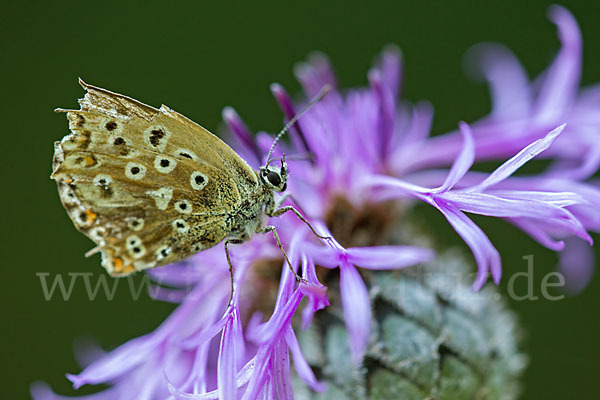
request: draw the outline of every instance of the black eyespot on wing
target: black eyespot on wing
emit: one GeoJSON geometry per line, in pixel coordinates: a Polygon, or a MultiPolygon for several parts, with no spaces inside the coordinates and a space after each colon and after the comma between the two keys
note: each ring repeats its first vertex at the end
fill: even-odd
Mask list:
{"type": "Polygon", "coordinates": [[[113,143],[117,146],[125,144],[125,140],[121,137],[117,137],[117,139],[116,137],[113,143]]]}
{"type": "Polygon", "coordinates": [[[170,164],[169,160],[165,159],[161,159],[160,162],[160,166],[164,168],[168,167],[170,164]]]}
{"type": "Polygon", "coordinates": [[[107,123],[106,124],[105,126],[108,131],[111,131],[117,128],[117,123],[115,121],[111,121],[107,123]]]}
{"type": "Polygon", "coordinates": [[[164,131],[161,129],[155,129],[151,131],[150,142],[155,148],[159,145],[160,139],[162,139],[165,135],[164,131]]]}
{"type": "Polygon", "coordinates": [[[140,172],[140,168],[136,166],[135,166],[130,169],[132,170],[130,170],[133,175],[138,174],[140,172]]]}
{"type": "Polygon", "coordinates": [[[274,172],[275,171],[271,171],[267,174],[267,178],[268,180],[272,185],[277,187],[278,186],[281,184],[281,179],[278,173],[274,172]]]}
{"type": "Polygon", "coordinates": [[[194,179],[195,179],[196,184],[200,185],[205,181],[204,177],[200,175],[196,175],[194,179]]]}

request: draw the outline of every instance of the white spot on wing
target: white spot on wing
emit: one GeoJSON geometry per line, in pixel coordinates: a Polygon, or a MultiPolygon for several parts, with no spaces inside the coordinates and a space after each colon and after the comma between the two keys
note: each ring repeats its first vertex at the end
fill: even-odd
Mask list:
{"type": "Polygon", "coordinates": [[[77,198],[74,191],[68,184],[63,181],[59,185],[60,196],[64,203],[70,205],[76,205],[80,203],[80,202],[77,198]]]}
{"type": "Polygon", "coordinates": [[[171,172],[176,167],[177,163],[175,159],[161,155],[157,155],[154,161],[154,166],[158,172],[165,174],[171,172]]]}
{"type": "Polygon", "coordinates": [[[135,162],[128,162],[125,168],[125,175],[129,178],[134,180],[138,180],[142,179],[145,175],[146,171],[146,167],[143,165],[139,163],[135,162]]]}
{"type": "Polygon", "coordinates": [[[130,235],[126,240],[125,244],[128,251],[130,255],[134,258],[138,258],[143,257],[146,253],[146,249],[141,240],[138,236],[134,235],[130,235]]]}
{"type": "Polygon", "coordinates": [[[194,160],[198,160],[198,158],[196,154],[190,150],[188,149],[182,148],[175,151],[174,155],[180,158],[186,158],[194,160]]]}
{"type": "Polygon", "coordinates": [[[109,274],[112,274],[114,270],[114,266],[109,255],[104,251],[102,251],[101,254],[102,258],[101,265],[106,269],[109,274]]]}
{"type": "Polygon", "coordinates": [[[192,244],[191,249],[192,252],[198,252],[204,249],[201,243],[199,242],[195,242],[197,243],[192,244]]]}
{"type": "Polygon", "coordinates": [[[189,227],[185,220],[181,219],[177,219],[172,222],[172,224],[173,228],[178,232],[184,234],[189,232],[189,227]]]}
{"type": "Polygon", "coordinates": [[[155,199],[156,205],[159,210],[165,210],[168,206],[173,194],[173,189],[168,187],[163,187],[159,189],[154,191],[149,191],[146,193],[155,199]]]}
{"type": "Polygon", "coordinates": [[[170,247],[165,245],[158,248],[155,254],[156,254],[156,257],[157,261],[161,261],[167,257],[168,257],[172,250],[170,247]]]}
{"type": "Polygon", "coordinates": [[[97,243],[103,244],[105,242],[104,239],[105,228],[101,226],[100,226],[93,228],[89,231],[89,235],[92,240],[97,243]]]}
{"type": "Polygon", "coordinates": [[[142,218],[131,217],[126,219],[127,225],[130,229],[135,231],[139,231],[143,228],[145,220],[142,218]]]}
{"type": "Polygon", "coordinates": [[[156,267],[156,262],[146,262],[138,260],[133,263],[134,268],[138,271],[144,270],[146,269],[153,268],[155,265],[156,267]]]}
{"type": "Polygon", "coordinates": [[[116,135],[121,133],[123,129],[123,121],[119,119],[111,118],[101,118],[99,122],[98,128],[102,131],[106,132],[112,135],[116,135]]]}
{"type": "Polygon", "coordinates": [[[146,250],[145,246],[141,245],[142,246],[132,248],[129,252],[132,257],[137,259],[142,257],[146,254],[146,250]]]}
{"type": "Polygon", "coordinates": [[[112,183],[112,179],[113,178],[108,175],[104,174],[97,174],[93,181],[96,186],[106,187],[108,186],[112,183]]]}
{"type": "Polygon", "coordinates": [[[126,240],[125,244],[127,249],[127,250],[131,250],[133,248],[137,246],[141,246],[142,244],[142,242],[140,238],[136,235],[130,235],[126,240]]]}
{"type": "Polygon", "coordinates": [[[204,174],[203,173],[198,171],[194,171],[191,175],[190,178],[190,183],[193,189],[198,190],[202,190],[208,183],[208,177],[204,174]]]}
{"type": "Polygon", "coordinates": [[[190,214],[192,211],[192,207],[191,203],[187,200],[180,200],[176,202],[174,206],[177,211],[183,214],[190,214]]]}
{"type": "Polygon", "coordinates": [[[165,127],[158,125],[149,128],[143,133],[144,143],[147,145],[153,150],[158,151],[164,151],[171,134],[165,127]]]}

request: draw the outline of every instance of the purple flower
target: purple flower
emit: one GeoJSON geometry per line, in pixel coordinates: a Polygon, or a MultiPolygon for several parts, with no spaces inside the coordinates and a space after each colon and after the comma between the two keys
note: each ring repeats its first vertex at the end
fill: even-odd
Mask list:
{"type": "MultiPolygon", "coordinates": [[[[466,174],[475,159],[474,142],[470,128],[466,123],[460,123],[460,130],[464,137],[464,147],[454,163],[442,185],[434,189],[429,189],[388,176],[377,176],[370,183],[388,190],[387,197],[411,195],[424,201],[438,209],[470,247],[473,252],[479,268],[478,274],[474,284],[474,289],[479,290],[485,282],[489,270],[496,284],[500,281],[501,273],[500,255],[480,228],[464,215],[463,212],[499,217],[509,219],[518,226],[522,224],[525,231],[535,237],[539,235],[545,237],[543,229],[563,229],[592,243],[592,240],[582,224],[566,207],[587,202],[582,197],[572,192],[554,192],[515,190],[491,190],[489,189],[508,179],[518,168],[549,147],[563,130],[564,124],[528,146],[498,168],[481,182],[475,185],[456,190],[452,189],[466,174]],[[526,224],[538,227],[542,232],[531,232],[526,228],[526,224]]],[[[549,247],[558,250],[553,242],[549,247]]]]}
{"type": "MultiPolygon", "coordinates": [[[[597,184],[585,181],[600,167],[599,117],[600,89],[594,87],[579,91],[581,40],[575,19],[563,7],[551,7],[549,16],[558,27],[562,47],[551,67],[531,84],[511,53],[497,45],[479,46],[469,54],[477,61],[480,75],[490,82],[494,107],[490,115],[470,124],[460,122],[458,131],[430,137],[433,108],[425,101],[412,106],[399,99],[402,63],[400,51],[388,47],[368,75],[369,87],[340,92],[326,57],[318,53],[294,70],[308,99],[328,84],[334,89],[290,128],[290,144],[280,143],[274,157],[287,153],[292,175],[288,186],[294,202],[321,233],[334,239],[321,242],[292,214],[269,220],[277,228],[294,269],[305,278],[299,283],[285,265],[273,240],[267,236],[255,236],[250,242],[231,248],[235,268],[234,291],[231,301],[227,265],[222,245],[203,252],[185,262],[147,272],[157,284],[153,293],[156,299],[180,303],[174,313],[153,332],[130,341],[89,363],[80,374],[67,376],[77,388],[85,384],[109,383],[110,389],[84,398],[92,399],[293,399],[291,380],[292,363],[296,374],[314,391],[324,390],[304,357],[294,329],[309,327],[316,312],[330,305],[326,284],[339,280],[339,296],[331,297],[341,302],[353,360],[358,364],[369,344],[371,332],[371,305],[361,271],[406,268],[434,258],[432,249],[405,245],[391,245],[383,233],[396,221],[395,206],[407,209],[420,201],[437,208],[471,249],[478,267],[474,290],[483,287],[489,274],[497,284],[502,274],[500,253],[466,213],[503,218],[549,249],[565,252],[561,259],[561,270],[571,281],[572,291],[582,290],[591,274],[592,254],[581,249],[582,240],[593,243],[588,231],[600,231],[600,191],[597,184]],[[553,162],[548,170],[536,176],[514,175],[520,167],[537,156],[553,162]],[[503,163],[489,175],[471,171],[473,163],[490,159],[503,163]],[[266,278],[264,273],[280,266],[280,279],[266,278]],[[297,312],[304,298],[306,306],[297,312]],[[299,325],[292,319],[299,314],[299,325]],[[575,248],[581,256],[568,251],[575,248]]],[[[252,134],[232,107],[222,112],[236,150],[255,168],[263,163],[273,138],[265,133],[252,134]]],[[[300,110],[283,87],[275,83],[270,88],[287,121],[300,110]]],[[[64,399],[39,382],[31,388],[35,400],[64,399]]]]}

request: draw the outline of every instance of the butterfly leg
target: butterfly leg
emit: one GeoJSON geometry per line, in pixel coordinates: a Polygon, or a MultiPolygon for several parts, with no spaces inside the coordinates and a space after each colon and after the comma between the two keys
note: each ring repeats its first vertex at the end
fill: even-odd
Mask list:
{"type": "Polygon", "coordinates": [[[278,234],[275,226],[269,225],[267,226],[258,228],[257,231],[259,233],[267,233],[271,232],[275,239],[278,247],[282,253],[288,266],[290,270],[294,275],[297,281],[306,281],[296,273],[282,245],[278,234]]]}
{"type": "Polygon", "coordinates": [[[230,304],[233,298],[234,290],[234,279],[233,268],[228,247],[229,244],[239,244],[243,243],[243,241],[239,239],[226,239],[224,242],[224,246],[230,275],[231,289],[231,293],[230,298],[228,304],[230,304]]]}
{"type": "Polygon", "coordinates": [[[283,206],[285,207],[280,207],[267,214],[268,216],[273,217],[281,216],[283,214],[289,211],[291,211],[303,222],[310,228],[314,235],[322,239],[327,240],[332,238],[328,236],[323,236],[318,233],[314,228],[303,216],[297,209],[292,206],[283,206]]]}

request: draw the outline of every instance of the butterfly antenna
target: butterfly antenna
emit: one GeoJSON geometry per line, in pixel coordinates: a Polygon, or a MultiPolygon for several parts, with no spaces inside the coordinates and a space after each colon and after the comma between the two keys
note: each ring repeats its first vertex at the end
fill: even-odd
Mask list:
{"type": "Polygon", "coordinates": [[[281,138],[289,129],[292,125],[296,123],[301,116],[310,109],[313,105],[322,100],[325,95],[332,89],[331,85],[325,84],[321,89],[304,107],[300,112],[296,114],[290,119],[276,136],[270,149],[267,156],[267,160],[269,160],[278,142],[281,138]]]}

